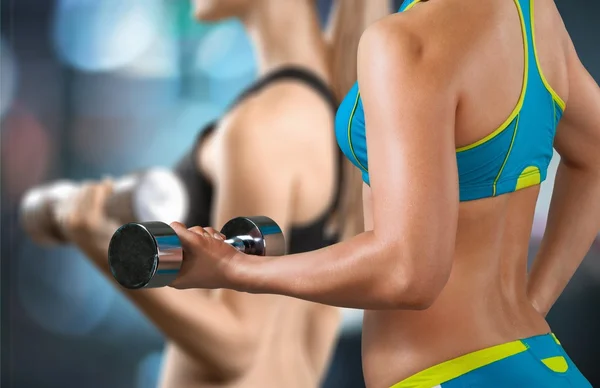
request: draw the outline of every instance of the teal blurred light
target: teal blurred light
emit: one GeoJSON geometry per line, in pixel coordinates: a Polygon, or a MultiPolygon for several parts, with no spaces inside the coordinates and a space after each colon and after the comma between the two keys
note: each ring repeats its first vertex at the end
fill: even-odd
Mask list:
{"type": "Polygon", "coordinates": [[[99,273],[96,267],[83,257],[74,247],[57,247],[45,249],[32,244],[24,244],[18,254],[17,269],[17,287],[18,297],[28,316],[39,326],[47,331],[57,334],[68,336],[84,336],[89,334],[105,319],[116,295],[116,290],[103,275],[99,273]]]}
{"type": "Polygon", "coordinates": [[[13,52],[4,38],[0,36],[0,118],[2,118],[12,104],[16,88],[18,71],[13,52]]]}
{"type": "Polygon", "coordinates": [[[55,45],[59,55],[65,62],[74,67],[84,71],[110,71],[125,65],[129,63],[139,56],[149,47],[159,34],[159,26],[164,16],[164,2],[160,0],[103,0],[99,1],[79,0],[58,0],[56,8],[53,23],[53,36],[55,45]]]}
{"type": "Polygon", "coordinates": [[[153,388],[158,386],[158,381],[162,367],[163,355],[161,352],[155,352],[149,354],[141,360],[138,366],[137,377],[137,388],[153,388]]]}

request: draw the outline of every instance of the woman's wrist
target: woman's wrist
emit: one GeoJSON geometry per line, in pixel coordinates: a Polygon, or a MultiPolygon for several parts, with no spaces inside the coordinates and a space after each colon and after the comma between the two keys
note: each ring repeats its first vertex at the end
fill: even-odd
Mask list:
{"type": "Polygon", "coordinates": [[[241,292],[245,292],[252,293],[256,288],[258,279],[253,276],[254,268],[261,263],[264,259],[263,257],[250,255],[241,252],[237,252],[228,261],[224,271],[224,275],[226,284],[225,288],[232,289],[241,292]]]}

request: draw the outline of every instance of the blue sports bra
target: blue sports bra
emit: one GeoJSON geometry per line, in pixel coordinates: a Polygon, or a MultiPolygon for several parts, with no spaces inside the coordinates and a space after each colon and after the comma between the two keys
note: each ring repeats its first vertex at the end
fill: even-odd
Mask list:
{"type": "MultiPolygon", "coordinates": [[[[513,0],[518,10],[522,26],[525,60],[525,67],[522,91],[516,107],[500,127],[488,135],[472,144],[456,149],[460,195],[460,202],[496,196],[539,184],[545,180],[548,166],[553,154],[553,143],[556,128],[565,108],[565,103],[550,86],[542,72],[536,52],[534,31],[533,0],[513,0]]],[[[363,181],[369,185],[369,176],[364,114],[358,83],[355,84],[341,104],[337,112],[335,126],[337,141],[344,154],[355,166],[362,170],[363,181]]],[[[406,0],[400,8],[399,12],[407,11],[422,0],[406,0]]]]}

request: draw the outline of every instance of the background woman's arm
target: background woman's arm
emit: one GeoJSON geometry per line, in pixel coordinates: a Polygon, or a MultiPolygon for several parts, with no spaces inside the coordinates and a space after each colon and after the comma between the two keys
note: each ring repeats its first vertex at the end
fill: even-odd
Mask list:
{"type": "MultiPolygon", "coordinates": [[[[175,343],[190,356],[219,376],[235,377],[245,369],[246,339],[238,329],[238,319],[229,309],[209,294],[208,290],[178,290],[169,288],[132,290],[120,289],[167,338],[175,343]]],[[[111,184],[87,184],[83,186],[77,198],[70,204],[72,208],[62,210],[59,214],[59,220],[70,239],[108,278],[113,279],[107,262],[109,241],[118,226],[103,213],[104,204],[111,191],[111,184]]]]}

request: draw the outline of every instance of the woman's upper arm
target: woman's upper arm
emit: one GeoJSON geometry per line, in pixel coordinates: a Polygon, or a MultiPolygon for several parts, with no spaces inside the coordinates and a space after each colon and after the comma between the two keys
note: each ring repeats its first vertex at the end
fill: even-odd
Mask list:
{"type": "Polygon", "coordinates": [[[403,271],[426,287],[432,283],[443,287],[450,271],[456,233],[459,198],[454,134],[457,94],[451,71],[444,64],[444,57],[422,43],[415,33],[410,34],[385,19],[367,30],[361,41],[358,62],[358,78],[365,114],[369,172],[371,189],[374,233],[381,242],[393,247],[403,271]]]}
{"type": "Polygon", "coordinates": [[[555,147],[563,161],[574,167],[599,172],[600,154],[598,150],[600,146],[600,88],[581,62],[571,42],[568,54],[569,93],[566,107],[563,117],[558,126],[555,139],[555,147]]]}

